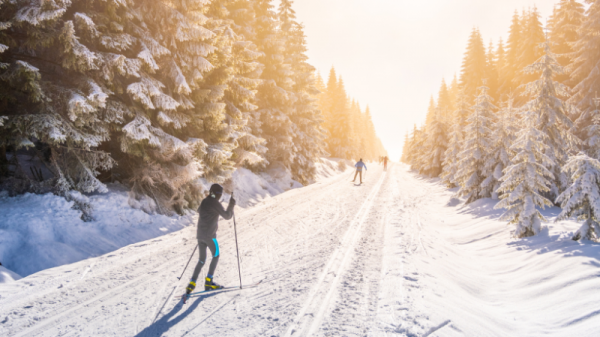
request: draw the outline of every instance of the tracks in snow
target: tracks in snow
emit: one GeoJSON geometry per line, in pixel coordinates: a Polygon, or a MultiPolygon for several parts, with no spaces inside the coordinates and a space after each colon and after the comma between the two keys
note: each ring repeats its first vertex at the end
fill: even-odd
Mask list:
{"type": "Polygon", "coordinates": [[[361,233],[364,224],[376,198],[387,175],[386,173],[382,173],[379,179],[359,209],[337,248],[331,256],[315,284],[313,284],[308,298],[286,331],[285,336],[312,336],[317,333],[325,315],[325,314],[332,304],[332,298],[338,287],[341,281],[341,277],[347,272],[348,267],[353,250],[356,245],[361,233]]]}

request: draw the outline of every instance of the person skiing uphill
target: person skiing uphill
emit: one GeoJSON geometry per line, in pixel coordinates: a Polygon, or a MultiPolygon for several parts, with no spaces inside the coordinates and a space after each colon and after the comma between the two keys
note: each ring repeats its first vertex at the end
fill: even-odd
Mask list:
{"type": "Polygon", "coordinates": [[[388,160],[389,160],[387,156],[386,155],[383,159],[384,167],[384,171],[387,171],[387,166],[388,160]]]}
{"type": "Polygon", "coordinates": [[[358,174],[359,175],[360,173],[360,184],[362,184],[362,168],[364,167],[366,171],[367,169],[367,168],[361,157],[361,159],[355,164],[356,170],[356,172],[353,181],[354,183],[358,174]]]}
{"type": "Polygon", "coordinates": [[[218,242],[216,238],[216,233],[218,229],[218,220],[220,216],[227,220],[231,219],[234,213],[233,211],[236,201],[231,197],[226,211],[220,202],[223,191],[223,187],[218,184],[213,184],[210,189],[209,194],[201,203],[199,210],[199,218],[197,230],[197,237],[200,257],[190,282],[186,290],[186,294],[190,294],[195,289],[197,280],[200,272],[206,261],[206,251],[207,247],[211,251],[212,259],[205,281],[205,291],[220,289],[224,287],[213,282],[213,277],[220,255],[218,242]]]}

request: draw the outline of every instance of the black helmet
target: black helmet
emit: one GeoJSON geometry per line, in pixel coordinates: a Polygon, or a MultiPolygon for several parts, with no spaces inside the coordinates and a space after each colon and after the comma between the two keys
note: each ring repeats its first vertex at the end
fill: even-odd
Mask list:
{"type": "Polygon", "coordinates": [[[223,187],[221,185],[217,184],[213,184],[210,188],[209,192],[210,192],[211,195],[222,195],[223,191],[223,187]]]}

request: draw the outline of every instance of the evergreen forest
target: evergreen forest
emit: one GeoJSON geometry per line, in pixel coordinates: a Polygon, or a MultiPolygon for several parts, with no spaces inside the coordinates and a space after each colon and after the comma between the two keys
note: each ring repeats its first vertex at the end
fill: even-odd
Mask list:
{"type": "Polygon", "coordinates": [[[600,1],[587,0],[583,3],[573,0],[559,0],[547,21],[533,8],[515,12],[510,24],[508,39],[486,44],[478,28],[472,30],[459,74],[450,83],[442,82],[437,98],[431,98],[425,123],[406,136],[401,160],[422,174],[440,178],[450,188],[457,188],[457,195],[470,203],[482,198],[501,199],[495,207],[504,209],[503,219],[514,225],[516,237],[526,237],[538,234],[545,219],[539,209],[558,205],[564,209],[558,220],[572,217],[586,222],[572,239],[600,239],[600,169],[600,40],[600,1]]]}
{"type": "MultiPolygon", "coordinates": [[[[292,0],[281,0],[277,9],[271,0],[0,0],[0,188],[14,194],[51,192],[76,201],[78,193],[107,192],[106,183],[118,181],[130,188],[132,199],[152,198],[165,214],[197,208],[205,192],[201,179],[211,183],[225,183],[240,166],[259,173],[275,163],[282,165],[302,184],[309,184],[315,176],[315,164],[323,157],[372,160],[387,154],[374,129],[369,108],[364,109],[346,93],[342,78],[332,68],[326,83],[308,62],[306,38],[303,25],[297,21],[292,0]],[[35,158],[39,165],[23,167],[19,156],[35,158]]],[[[85,202],[76,204],[85,212],[85,202]]]]}

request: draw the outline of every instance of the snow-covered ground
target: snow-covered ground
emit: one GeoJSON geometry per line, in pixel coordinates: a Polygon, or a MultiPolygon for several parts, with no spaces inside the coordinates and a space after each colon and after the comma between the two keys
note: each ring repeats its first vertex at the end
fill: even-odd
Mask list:
{"type": "MultiPolygon", "coordinates": [[[[73,209],[73,202],[51,194],[42,195],[28,194],[10,198],[6,192],[0,192],[0,262],[6,268],[21,276],[27,276],[45,269],[63,265],[102,255],[128,245],[162,236],[196,224],[196,215],[194,211],[184,216],[167,216],[155,214],[156,204],[150,199],[139,201],[129,198],[127,189],[118,184],[110,184],[109,193],[93,195],[88,198],[94,209],[93,214],[95,221],[85,222],[81,219],[81,212],[73,209]]],[[[291,189],[302,187],[283,167],[274,166],[266,172],[257,175],[246,169],[238,169],[233,176],[233,186],[239,206],[245,208],[291,189]]],[[[317,166],[318,171],[317,180],[326,178],[341,172],[338,164],[339,160],[323,159],[317,166]]],[[[12,281],[10,277],[0,277],[0,283],[12,281]]]]}
{"type": "MultiPolygon", "coordinates": [[[[484,199],[466,207],[436,181],[417,176],[402,165],[395,165],[385,173],[380,166],[370,165],[363,186],[352,185],[349,172],[336,175],[309,186],[271,197],[236,213],[244,284],[264,280],[258,288],[224,292],[191,299],[184,305],[175,297],[183,292],[192,271],[188,269],[180,282],[178,278],[196,244],[194,226],[150,240],[122,248],[105,255],[42,271],[11,283],[0,284],[0,335],[6,336],[414,336],[595,336],[600,330],[600,244],[570,241],[570,236],[577,227],[575,222],[552,224],[539,236],[519,241],[510,237],[510,227],[498,219],[500,212],[493,209],[494,201],[484,199]]],[[[215,280],[226,285],[237,285],[238,277],[232,221],[221,221],[219,233],[221,256],[215,280]]],[[[545,215],[556,215],[558,210],[550,209],[545,215]]]]}

